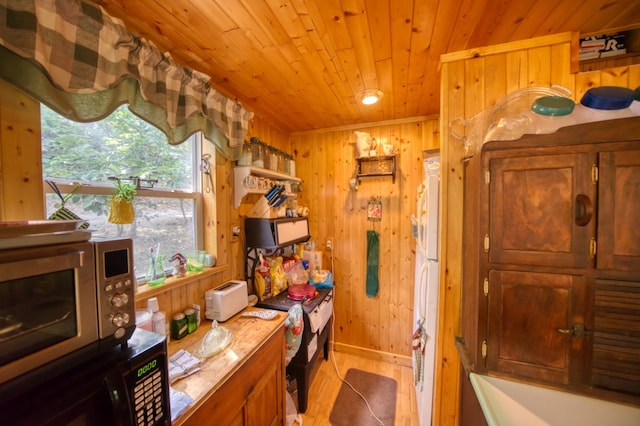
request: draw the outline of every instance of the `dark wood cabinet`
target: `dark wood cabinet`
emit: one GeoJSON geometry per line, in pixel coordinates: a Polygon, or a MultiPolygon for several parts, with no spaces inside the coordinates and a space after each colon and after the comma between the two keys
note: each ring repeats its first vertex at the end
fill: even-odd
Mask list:
{"type": "Polygon", "coordinates": [[[189,426],[212,425],[282,425],[286,424],[285,401],[285,374],[284,331],[279,331],[269,338],[250,359],[229,377],[224,385],[205,401],[183,424],[189,426]]]}
{"type": "Polygon", "coordinates": [[[509,271],[493,269],[489,271],[489,291],[487,351],[486,360],[488,370],[502,372],[533,379],[541,379],[549,383],[567,384],[580,379],[583,367],[583,359],[587,358],[587,338],[570,338],[567,332],[563,331],[579,324],[585,326],[585,277],[569,274],[533,272],[529,271],[509,271]]]}
{"type": "Polygon", "coordinates": [[[467,160],[465,177],[465,200],[462,340],[472,368],[479,373],[501,375],[607,398],[640,403],[640,223],[640,117],[569,127],[550,135],[526,136],[516,141],[487,142],[479,155],[467,160]]]}
{"type": "Polygon", "coordinates": [[[640,199],[640,145],[633,150],[624,150],[612,152],[601,152],[599,160],[599,178],[600,196],[598,204],[599,218],[597,267],[604,270],[625,271],[640,273],[640,199]]]}
{"type": "Polygon", "coordinates": [[[594,229],[594,220],[584,226],[574,221],[574,203],[581,194],[594,200],[596,190],[590,179],[590,169],[592,162],[586,152],[551,155],[535,155],[527,150],[519,153],[502,152],[487,156],[489,203],[488,231],[489,261],[493,264],[541,265],[563,267],[586,267],[589,261],[588,240],[594,229]]]}

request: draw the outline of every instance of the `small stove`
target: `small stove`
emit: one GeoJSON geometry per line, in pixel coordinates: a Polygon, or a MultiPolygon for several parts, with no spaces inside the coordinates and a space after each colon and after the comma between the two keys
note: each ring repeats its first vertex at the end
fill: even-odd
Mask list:
{"type": "MultiPolygon", "coordinates": [[[[333,313],[333,289],[327,288],[319,288],[315,297],[302,302],[304,325],[301,346],[286,368],[287,374],[296,378],[298,394],[298,410],[303,413],[306,411],[308,399],[308,391],[319,355],[318,347],[323,347],[324,360],[328,360],[329,350],[330,321],[333,313]]],[[[258,307],[283,311],[287,311],[296,304],[302,303],[288,297],[287,292],[285,291],[276,296],[258,303],[258,307]]]]}

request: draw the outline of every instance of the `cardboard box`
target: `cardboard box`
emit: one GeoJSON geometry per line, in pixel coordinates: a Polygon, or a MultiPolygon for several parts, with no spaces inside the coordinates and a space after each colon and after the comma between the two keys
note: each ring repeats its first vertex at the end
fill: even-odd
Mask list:
{"type": "Polygon", "coordinates": [[[580,48],[579,52],[580,60],[603,58],[626,54],[626,40],[625,33],[615,33],[611,34],[605,34],[596,36],[581,38],[580,41],[580,48]]]}

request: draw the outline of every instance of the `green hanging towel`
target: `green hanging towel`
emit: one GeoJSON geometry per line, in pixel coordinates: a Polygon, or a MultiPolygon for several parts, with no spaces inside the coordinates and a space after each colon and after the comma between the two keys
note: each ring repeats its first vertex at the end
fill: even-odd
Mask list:
{"type": "Polygon", "coordinates": [[[379,234],[374,230],[367,230],[367,264],[366,287],[366,295],[369,297],[375,297],[378,292],[379,246],[379,234]]]}

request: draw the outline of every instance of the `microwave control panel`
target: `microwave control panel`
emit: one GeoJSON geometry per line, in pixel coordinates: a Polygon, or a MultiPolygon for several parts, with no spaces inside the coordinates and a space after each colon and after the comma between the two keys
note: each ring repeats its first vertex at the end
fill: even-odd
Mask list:
{"type": "Polygon", "coordinates": [[[140,366],[133,373],[137,373],[132,377],[133,381],[131,400],[131,405],[135,418],[135,425],[154,425],[167,424],[169,416],[168,402],[167,399],[168,395],[165,389],[167,386],[167,371],[161,366],[167,363],[161,359],[152,359],[140,366]]]}
{"type": "Polygon", "coordinates": [[[98,304],[99,328],[99,336],[101,340],[115,340],[114,343],[126,343],[135,328],[135,293],[132,242],[131,238],[98,241],[94,242],[96,263],[96,277],[98,304]]]}

